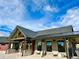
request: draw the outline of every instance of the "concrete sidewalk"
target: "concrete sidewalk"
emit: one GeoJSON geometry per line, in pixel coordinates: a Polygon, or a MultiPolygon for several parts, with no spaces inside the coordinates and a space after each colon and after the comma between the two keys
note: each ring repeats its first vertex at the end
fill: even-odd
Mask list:
{"type": "Polygon", "coordinates": [[[5,52],[3,51],[1,52],[0,50],[0,59],[16,59],[20,56],[22,55],[16,53],[10,54],[5,54],[5,52]]]}
{"type": "Polygon", "coordinates": [[[58,57],[56,55],[56,57],[52,55],[47,55],[44,57],[39,56],[41,55],[35,55],[25,56],[21,56],[21,54],[19,53],[5,54],[5,52],[0,52],[0,59],[50,59],[48,58],[53,59],[66,59],[68,58],[58,57]]]}

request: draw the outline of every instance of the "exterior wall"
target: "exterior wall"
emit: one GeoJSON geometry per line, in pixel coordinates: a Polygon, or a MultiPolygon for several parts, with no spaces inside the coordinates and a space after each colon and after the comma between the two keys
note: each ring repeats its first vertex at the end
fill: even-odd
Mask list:
{"type": "Polygon", "coordinates": [[[8,44],[2,45],[1,43],[0,46],[0,51],[6,51],[8,48],[8,44]]]}
{"type": "MultiPolygon", "coordinates": [[[[63,38],[59,38],[55,39],[51,38],[49,38],[45,40],[45,42],[48,41],[52,41],[52,51],[58,51],[58,46],[57,41],[61,40],[65,41],[65,39],[63,38]]],[[[40,38],[39,40],[36,40],[35,45],[35,50],[37,50],[37,43],[42,41],[40,40],[40,38]]],[[[66,49],[66,41],[65,43],[65,51],[66,49]]],[[[46,44],[45,43],[45,45],[46,45],[46,44]]]]}
{"type": "Polygon", "coordinates": [[[53,42],[52,47],[52,51],[58,51],[57,40],[53,41],[55,40],[51,41],[53,42]]]}
{"type": "MultiPolygon", "coordinates": [[[[52,51],[58,51],[57,40],[53,41],[53,39],[48,39],[44,42],[48,41],[52,41],[52,51]]],[[[40,40],[36,40],[35,45],[35,50],[37,50],[37,43],[42,41],[40,40]]],[[[45,43],[45,45],[46,45],[46,44],[45,43]]]]}

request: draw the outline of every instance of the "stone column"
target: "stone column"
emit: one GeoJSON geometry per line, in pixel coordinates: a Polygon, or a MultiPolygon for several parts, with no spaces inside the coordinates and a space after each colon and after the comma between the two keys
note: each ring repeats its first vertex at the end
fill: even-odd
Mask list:
{"type": "Polygon", "coordinates": [[[66,40],[66,42],[67,54],[68,59],[71,59],[73,55],[71,54],[73,54],[72,51],[73,53],[72,49],[72,45],[68,38],[64,39],[66,40]]]}
{"type": "Polygon", "coordinates": [[[42,54],[41,55],[42,57],[45,56],[46,52],[46,46],[45,41],[42,41],[42,54]]]}
{"type": "Polygon", "coordinates": [[[65,39],[66,43],[66,50],[67,58],[69,59],[69,41],[66,39],[68,38],[65,39]]]}
{"type": "Polygon", "coordinates": [[[11,43],[11,50],[13,47],[13,43],[11,43]]]}
{"type": "Polygon", "coordinates": [[[19,52],[21,52],[22,42],[20,42],[19,47],[19,52]]]}
{"type": "Polygon", "coordinates": [[[70,49],[71,53],[71,57],[75,56],[74,55],[74,49],[73,44],[75,44],[70,41],[69,44],[70,46],[68,47],[72,49],[70,49]]]}
{"type": "Polygon", "coordinates": [[[25,56],[26,54],[26,41],[24,41],[23,40],[21,49],[22,51],[22,56],[25,56]]]}

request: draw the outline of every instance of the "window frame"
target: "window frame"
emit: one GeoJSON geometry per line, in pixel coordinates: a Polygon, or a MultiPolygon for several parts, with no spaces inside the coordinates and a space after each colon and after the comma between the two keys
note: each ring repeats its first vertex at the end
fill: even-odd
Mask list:
{"type": "Polygon", "coordinates": [[[64,40],[59,40],[59,41],[57,41],[57,46],[58,46],[58,52],[65,52],[65,41],[64,40]],[[63,46],[60,43],[62,43],[63,42],[63,46]],[[59,44],[62,46],[59,46],[59,44]],[[60,42],[60,43],[58,43],[58,42],[60,42]]]}
{"type": "Polygon", "coordinates": [[[53,44],[52,41],[46,41],[46,51],[51,52],[52,52],[52,44],[53,44]],[[48,45],[48,48],[47,45],[48,42],[51,42],[51,45],[48,45]],[[51,49],[47,49],[50,47],[51,49]]]}
{"type": "Polygon", "coordinates": [[[37,51],[42,51],[42,43],[43,42],[39,41],[37,43],[37,51]]]}

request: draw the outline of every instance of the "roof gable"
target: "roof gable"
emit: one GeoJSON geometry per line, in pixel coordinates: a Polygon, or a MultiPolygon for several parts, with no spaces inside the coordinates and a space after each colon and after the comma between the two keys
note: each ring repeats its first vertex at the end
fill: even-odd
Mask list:
{"type": "Polygon", "coordinates": [[[26,36],[29,37],[34,37],[37,33],[33,31],[20,26],[18,26],[18,27],[25,36],[26,38],[26,36]]]}
{"type": "Polygon", "coordinates": [[[12,39],[14,36],[15,35],[17,34],[17,31],[21,32],[22,35],[24,36],[24,35],[18,27],[17,25],[16,27],[11,33],[9,37],[9,39],[12,39]]]}
{"type": "Polygon", "coordinates": [[[17,29],[23,34],[25,38],[28,37],[32,37],[37,33],[33,31],[25,28],[17,25],[15,29],[14,29],[9,37],[11,39],[14,34],[15,36],[15,34],[17,30],[17,29]]]}

